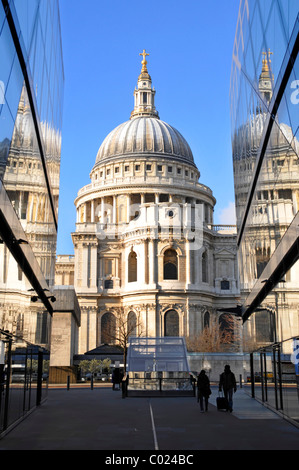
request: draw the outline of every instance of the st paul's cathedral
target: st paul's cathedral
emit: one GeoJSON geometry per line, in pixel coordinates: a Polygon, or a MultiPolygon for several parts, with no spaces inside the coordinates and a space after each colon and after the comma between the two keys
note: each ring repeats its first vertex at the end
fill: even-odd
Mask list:
{"type": "Polygon", "coordinates": [[[91,183],[80,189],[75,202],[77,217],[75,231],[72,235],[74,256],[62,255],[57,256],[55,282],[57,286],[73,285],[80,305],[81,315],[78,343],[78,353],[82,354],[103,344],[114,342],[114,333],[121,323],[128,325],[132,335],[150,337],[183,336],[190,344],[211,321],[217,321],[222,328],[227,318],[225,310],[237,306],[239,299],[236,236],[235,226],[214,226],[213,214],[216,201],[211,189],[199,181],[200,172],[195,163],[191,148],[177,129],[160,119],[155,103],[155,91],[147,67],[147,52],[143,51],[142,67],[134,93],[134,108],[128,120],[118,126],[109,133],[100,146],[90,175],[91,183]]]}

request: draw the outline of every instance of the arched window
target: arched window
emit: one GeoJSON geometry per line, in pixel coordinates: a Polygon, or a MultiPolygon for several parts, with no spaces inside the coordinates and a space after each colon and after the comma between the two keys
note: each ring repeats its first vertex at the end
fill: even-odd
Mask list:
{"type": "Polygon", "coordinates": [[[167,249],[164,254],[163,264],[164,266],[164,279],[167,280],[174,280],[178,279],[178,267],[177,254],[175,250],[171,249],[167,249]]]}
{"type": "Polygon", "coordinates": [[[178,313],[174,310],[170,310],[165,313],[164,320],[164,336],[179,336],[179,317],[178,313]]]}
{"type": "Polygon", "coordinates": [[[128,282],[133,282],[137,281],[137,256],[135,252],[133,251],[129,254],[128,261],[128,282]]]}
{"type": "Polygon", "coordinates": [[[132,311],[130,311],[128,315],[127,322],[127,332],[128,336],[136,336],[137,334],[137,321],[136,314],[132,311]]]}
{"type": "Polygon", "coordinates": [[[205,251],[202,255],[202,282],[208,282],[208,271],[207,252],[205,251]]]}
{"type": "Polygon", "coordinates": [[[204,328],[209,327],[210,323],[210,316],[209,312],[205,312],[204,317],[204,328]]]}
{"type": "Polygon", "coordinates": [[[107,344],[116,342],[115,341],[116,323],[116,319],[113,313],[108,312],[103,315],[101,319],[101,343],[107,344]]]}
{"type": "Polygon", "coordinates": [[[234,322],[233,317],[229,314],[225,313],[220,316],[219,321],[220,330],[222,334],[222,342],[229,343],[233,342],[234,340],[234,322]]]}

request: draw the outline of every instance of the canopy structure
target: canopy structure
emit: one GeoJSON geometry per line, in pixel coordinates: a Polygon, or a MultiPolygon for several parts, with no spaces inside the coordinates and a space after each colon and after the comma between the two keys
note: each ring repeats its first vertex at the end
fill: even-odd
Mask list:
{"type": "Polygon", "coordinates": [[[181,337],[130,337],[129,342],[127,361],[127,383],[126,396],[152,395],[167,396],[171,395],[194,396],[195,390],[194,382],[191,379],[187,357],[187,353],[185,339],[181,337]]]}
{"type": "Polygon", "coordinates": [[[183,337],[134,337],[129,339],[128,356],[128,371],[158,372],[189,372],[189,367],[187,359],[187,353],[185,341],[183,337]]]}

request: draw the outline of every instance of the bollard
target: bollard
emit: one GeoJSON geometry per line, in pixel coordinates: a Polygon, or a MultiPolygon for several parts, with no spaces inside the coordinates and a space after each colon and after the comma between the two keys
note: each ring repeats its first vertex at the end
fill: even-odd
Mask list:
{"type": "Polygon", "coordinates": [[[240,373],[240,379],[239,377],[240,384],[240,388],[242,388],[242,376],[240,373]]]}
{"type": "Polygon", "coordinates": [[[67,379],[67,390],[71,389],[70,388],[70,377],[68,374],[67,379]]]}
{"type": "Polygon", "coordinates": [[[91,375],[91,390],[93,390],[93,379],[94,381],[93,375],[91,375]]]}
{"type": "Polygon", "coordinates": [[[128,385],[128,377],[124,378],[123,378],[121,383],[122,387],[122,396],[123,400],[127,395],[128,385]]]}

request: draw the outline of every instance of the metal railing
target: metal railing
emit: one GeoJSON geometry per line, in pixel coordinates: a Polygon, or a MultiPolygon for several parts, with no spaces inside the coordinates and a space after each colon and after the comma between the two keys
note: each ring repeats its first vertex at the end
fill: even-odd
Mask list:
{"type": "Polygon", "coordinates": [[[6,433],[8,429],[18,421],[23,418],[34,408],[42,403],[47,396],[48,382],[45,371],[45,362],[48,363],[49,353],[41,348],[24,341],[20,342],[18,338],[6,331],[0,329],[0,346],[1,350],[0,359],[0,437],[6,433]]]}
{"type": "Polygon", "coordinates": [[[180,396],[196,396],[196,386],[195,381],[192,381],[188,378],[177,377],[173,376],[172,378],[158,377],[152,378],[154,377],[135,378],[127,376],[125,380],[122,381],[122,394],[123,398],[130,396],[171,396],[175,395],[180,396]]]}
{"type": "Polygon", "coordinates": [[[245,360],[247,375],[245,379],[244,388],[251,396],[299,426],[299,361],[293,353],[296,342],[299,344],[299,338],[295,337],[284,341],[271,344],[257,350],[249,354],[245,360]]]}

